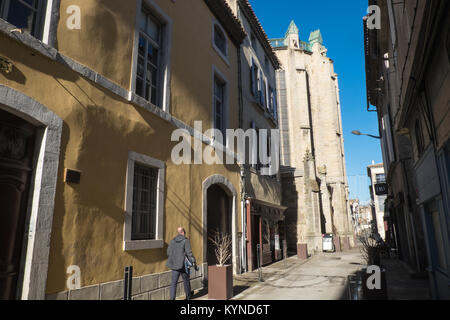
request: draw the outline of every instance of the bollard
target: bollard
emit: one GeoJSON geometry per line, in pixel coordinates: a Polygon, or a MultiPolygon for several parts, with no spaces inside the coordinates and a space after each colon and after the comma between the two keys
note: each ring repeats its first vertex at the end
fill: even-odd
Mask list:
{"type": "Polygon", "coordinates": [[[127,267],[125,267],[124,276],[124,300],[131,300],[132,290],[132,283],[133,271],[133,267],[131,266],[127,267]]]}
{"type": "Polygon", "coordinates": [[[262,268],[260,249],[260,244],[257,244],[257,261],[259,273],[259,279],[257,279],[261,282],[265,282],[264,281],[262,277],[262,268]]]}

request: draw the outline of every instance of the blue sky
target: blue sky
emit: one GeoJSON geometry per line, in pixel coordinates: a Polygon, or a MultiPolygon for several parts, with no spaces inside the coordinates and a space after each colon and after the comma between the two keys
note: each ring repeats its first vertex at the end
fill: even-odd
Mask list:
{"type": "Polygon", "coordinates": [[[366,202],[370,199],[369,192],[369,184],[366,167],[371,164],[373,159],[377,164],[382,162],[381,148],[378,140],[364,136],[355,136],[350,133],[354,130],[360,130],[361,132],[378,135],[377,113],[366,112],[365,69],[362,18],[366,13],[368,0],[360,0],[339,1],[333,0],[312,1],[298,0],[279,0],[275,1],[263,0],[249,0],[253,7],[269,38],[283,38],[291,20],[295,21],[300,31],[300,39],[307,42],[310,32],[320,28],[325,45],[328,49],[327,55],[334,60],[335,70],[339,77],[340,94],[345,145],[346,163],[350,189],[350,199],[359,198],[362,202],[366,202]]]}

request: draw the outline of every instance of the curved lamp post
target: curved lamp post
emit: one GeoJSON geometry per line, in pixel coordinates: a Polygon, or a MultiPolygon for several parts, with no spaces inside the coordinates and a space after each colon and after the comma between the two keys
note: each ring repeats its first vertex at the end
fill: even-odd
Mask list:
{"type": "Polygon", "coordinates": [[[353,130],[355,131],[352,131],[352,134],[359,136],[363,135],[371,137],[377,139],[381,139],[381,137],[380,136],[376,136],[368,134],[361,133],[361,132],[357,130],[353,130]]]}

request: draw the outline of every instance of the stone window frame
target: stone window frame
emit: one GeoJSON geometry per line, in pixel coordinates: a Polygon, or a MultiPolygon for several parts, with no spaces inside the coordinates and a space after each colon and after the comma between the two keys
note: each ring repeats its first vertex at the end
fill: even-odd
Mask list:
{"type": "Polygon", "coordinates": [[[230,108],[229,110],[230,92],[230,85],[228,80],[226,76],[214,65],[212,67],[212,80],[211,84],[212,84],[211,88],[212,107],[212,111],[211,116],[212,114],[211,128],[216,130],[215,121],[215,82],[217,78],[223,83],[224,89],[224,95],[222,105],[223,114],[222,119],[224,129],[223,136],[224,134],[222,143],[225,148],[228,147],[228,143],[226,135],[226,130],[229,124],[229,114],[230,108]]]}
{"type": "Polygon", "coordinates": [[[141,65],[138,58],[137,67],[141,67],[143,71],[142,77],[141,78],[137,72],[135,80],[135,87],[137,87],[138,80],[139,78],[142,82],[140,86],[141,93],[137,94],[138,88],[135,89],[135,93],[156,106],[159,106],[161,102],[160,95],[161,97],[161,81],[160,77],[162,64],[160,56],[164,49],[164,46],[162,46],[163,24],[160,23],[159,19],[155,18],[151,12],[144,6],[139,14],[145,16],[146,20],[150,20],[157,26],[157,38],[153,38],[148,32],[148,30],[139,29],[139,43],[142,39],[145,43],[143,61],[141,65]],[[155,62],[148,58],[150,46],[157,51],[155,62]],[[157,72],[151,73],[150,81],[148,84],[149,73],[149,66],[157,72]],[[149,93],[146,92],[147,85],[150,85],[149,93]],[[153,89],[155,89],[155,95],[153,95],[153,89]],[[154,74],[157,78],[152,78],[154,74]]]}
{"type": "Polygon", "coordinates": [[[136,17],[134,35],[132,59],[132,66],[130,82],[130,87],[128,100],[132,101],[137,99],[141,99],[149,103],[149,101],[136,94],[136,82],[138,63],[139,39],[140,34],[139,17],[143,6],[161,23],[162,27],[161,45],[162,51],[160,52],[159,81],[160,88],[158,106],[155,106],[168,113],[170,113],[170,87],[171,65],[170,57],[171,49],[173,23],[171,18],[158,6],[154,0],[136,0],[136,17]]]}
{"type": "Polygon", "coordinates": [[[217,53],[222,59],[226,64],[226,65],[230,67],[230,64],[228,56],[229,54],[229,44],[228,46],[229,40],[227,34],[225,30],[219,22],[215,19],[213,19],[212,24],[212,46],[217,53]],[[218,27],[221,31],[222,32],[225,39],[225,53],[219,48],[216,46],[215,41],[216,27],[218,27]]]}
{"type": "Polygon", "coordinates": [[[123,250],[126,251],[134,251],[152,249],[160,249],[164,247],[164,207],[165,185],[166,166],[164,162],[149,156],[130,151],[128,155],[126,182],[125,209],[124,207],[125,217],[124,229],[123,250]],[[157,193],[155,239],[153,240],[132,240],[132,215],[133,197],[134,173],[135,163],[137,163],[158,169],[158,174],[157,193]]]}
{"type": "MultiPolygon", "coordinates": [[[[30,35],[46,44],[54,47],[56,43],[56,36],[60,13],[59,14],[60,6],[60,0],[46,0],[46,3],[41,5],[43,6],[38,10],[40,11],[38,14],[42,15],[37,23],[37,27],[39,28],[39,38],[34,35],[30,35]]],[[[7,21],[1,17],[0,18],[7,21]]],[[[12,0],[8,0],[8,2],[12,0]]]]}
{"type": "Polygon", "coordinates": [[[14,89],[0,84],[0,108],[26,120],[37,127],[36,140],[36,145],[34,153],[33,170],[27,207],[26,229],[24,235],[25,241],[21,258],[21,271],[19,275],[17,299],[30,300],[41,300],[45,299],[48,272],[50,248],[55,201],[60,156],[61,138],[63,127],[63,120],[51,110],[30,97],[14,89]]]}

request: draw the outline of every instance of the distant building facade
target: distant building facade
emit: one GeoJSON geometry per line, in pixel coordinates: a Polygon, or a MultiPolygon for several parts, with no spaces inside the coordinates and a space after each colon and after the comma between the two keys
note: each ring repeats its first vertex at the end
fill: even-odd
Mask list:
{"type": "Polygon", "coordinates": [[[372,221],[373,219],[372,206],[368,205],[362,205],[358,199],[353,199],[349,201],[352,219],[353,224],[355,232],[355,236],[359,236],[368,231],[370,232],[372,229],[372,221]]]}
{"type": "Polygon", "coordinates": [[[369,205],[364,205],[359,207],[360,221],[361,227],[361,231],[370,231],[372,230],[373,222],[372,224],[373,218],[373,214],[372,207],[369,205]]]}
{"type": "Polygon", "coordinates": [[[289,207],[286,214],[289,246],[291,251],[296,251],[303,257],[322,251],[322,234],[334,234],[337,249],[350,247],[353,242],[353,234],[348,199],[348,185],[346,175],[344,147],[342,131],[341,108],[339,97],[338,76],[334,71],[333,62],[326,54],[327,50],[323,44],[322,36],[319,30],[312,32],[308,42],[300,41],[298,28],[292,20],[284,38],[270,40],[281,65],[281,69],[277,73],[277,85],[279,117],[279,124],[281,132],[281,153],[283,196],[283,205],[289,207]]]}
{"type": "Polygon", "coordinates": [[[383,164],[374,164],[367,167],[367,171],[371,182],[370,188],[371,204],[370,204],[372,212],[373,230],[374,232],[378,232],[382,239],[385,239],[385,230],[386,230],[384,218],[385,214],[385,202],[387,198],[387,193],[385,193],[386,188],[382,188],[386,182],[383,164]]]}

